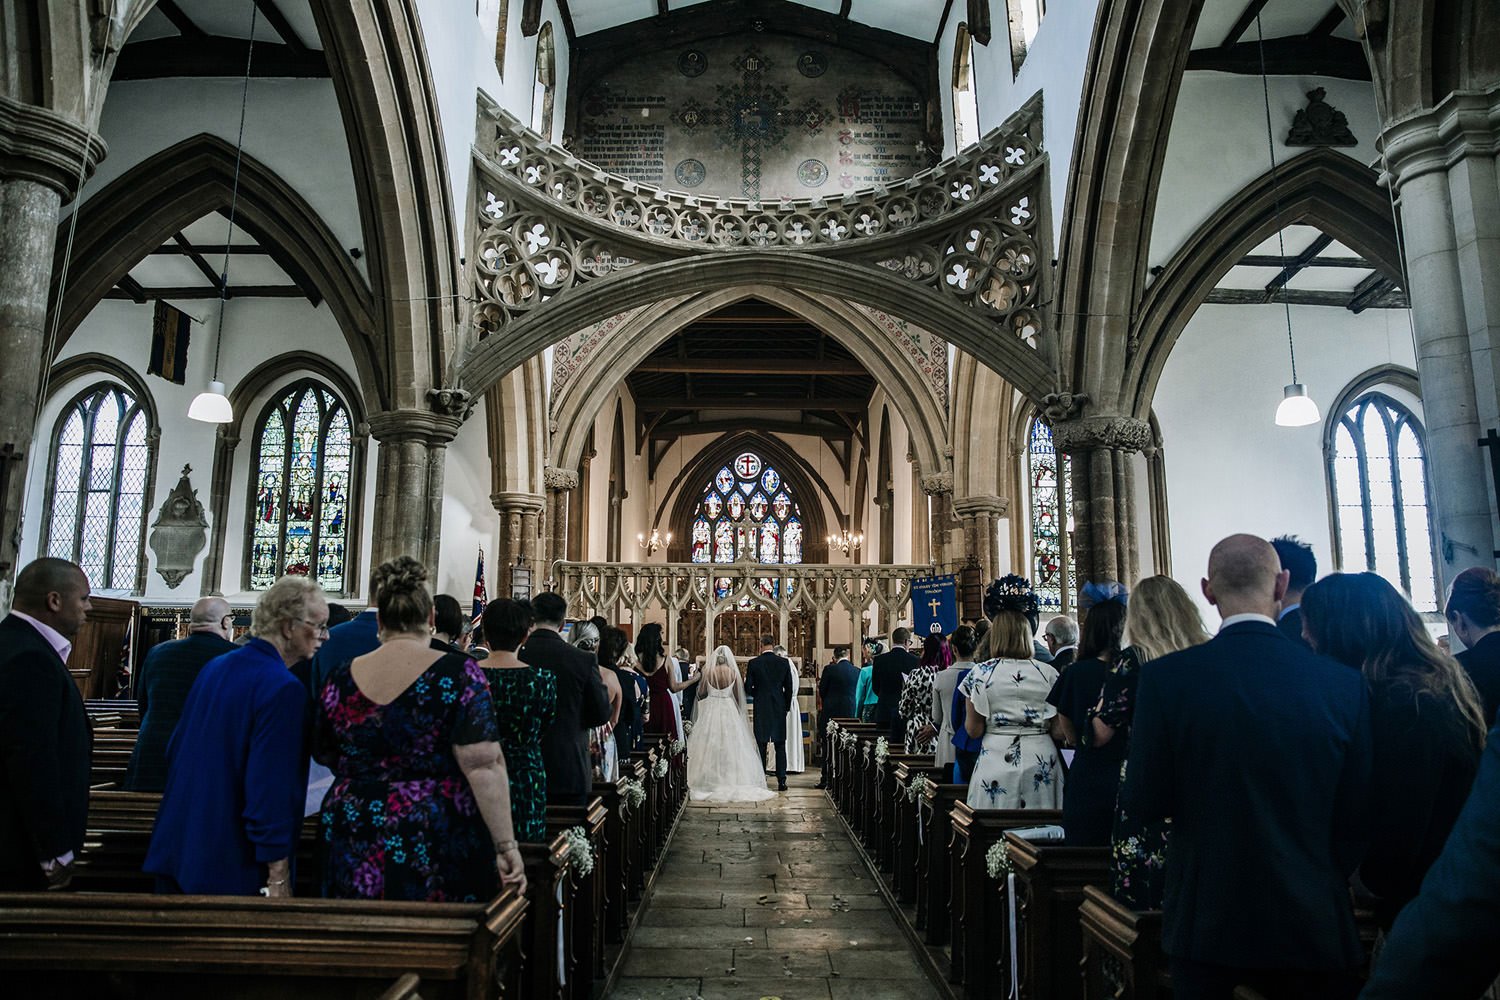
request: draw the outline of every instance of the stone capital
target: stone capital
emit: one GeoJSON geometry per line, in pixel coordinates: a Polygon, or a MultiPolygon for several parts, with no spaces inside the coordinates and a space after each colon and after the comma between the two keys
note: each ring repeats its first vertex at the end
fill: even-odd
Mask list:
{"type": "Polygon", "coordinates": [[[367,421],[371,435],[383,445],[413,440],[420,440],[429,445],[445,445],[455,439],[462,422],[457,417],[416,409],[402,409],[372,413],[367,421]]]}
{"type": "Polygon", "coordinates": [[[1053,424],[1076,417],[1089,400],[1089,394],[1082,392],[1047,393],[1042,400],[1042,411],[1048,422],[1053,424]]]}
{"type": "Polygon", "coordinates": [[[542,495],[521,491],[502,491],[490,494],[490,499],[497,512],[503,514],[516,513],[521,514],[542,512],[545,506],[545,499],[542,495]]]}
{"type": "Polygon", "coordinates": [[[65,202],[76,196],[80,180],[86,180],[105,156],[107,148],[102,138],[74,120],[57,112],[0,96],[0,180],[27,180],[42,184],[58,192],[65,202]]]}
{"type": "Polygon", "coordinates": [[[544,486],[550,491],[566,492],[578,488],[580,480],[577,472],[547,465],[544,469],[544,486]]]}
{"type": "Polygon", "coordinates": [[[1407,115],[1391,123],[1380,136],[1386,164],[1398,187],[1415,178],[1436,171],[1445,171],[1468,156],[1494,157],[1500,154],[1500,84],[1481,91],[1454,91],[1433,108],[1407,115]]]}
{"type": "Polygon", "coordinates": [[[478,397],[466,390],[455,388],[436,388],[428,390],[427,397],[434,411],[443,415],[455,417],[462,421],[466,420],[478,401],[478,397]]]}
{"type": "Polygon", "coordinates": [[[1009,505],[1009,498],[995,495],[972,495],[963,497],[954,497],[953,504],[954,512],[962,517],[974,517],[986,515],[1002,517],[1008,513],[1009,505]]]}
{"type": "Polygon", "coordinates": [[[1058,422],[1053,425],[1053,441],[1057,450],[1064,452],[1084,451],[1102,448],[1131,452],[1142,451],[1153,443],[1151,428],[1147,421],[1125,416],[1092,416],[1058,422]]]}
{"type": "Polygon", "coordinates": [[[921,476],[921,488],[924,493],[930,496],[942,494],[951,494],[954,489],[954,479],[952,471],[921,476]]]}

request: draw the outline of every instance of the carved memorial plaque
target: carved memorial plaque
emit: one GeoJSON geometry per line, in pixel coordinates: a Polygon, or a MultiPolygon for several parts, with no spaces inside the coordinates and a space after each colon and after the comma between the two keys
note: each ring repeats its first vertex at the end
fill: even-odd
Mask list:
{"type": "Polygon", "coordinates": [[[206,546],[208,524],[203,507],[189,481],[192,466],[186,465],[177,484],[166,498],[152,527],[149,543],[156,556],[156,570],[171,588],[176,588],[192,572],[196,558],[206,546]]]}

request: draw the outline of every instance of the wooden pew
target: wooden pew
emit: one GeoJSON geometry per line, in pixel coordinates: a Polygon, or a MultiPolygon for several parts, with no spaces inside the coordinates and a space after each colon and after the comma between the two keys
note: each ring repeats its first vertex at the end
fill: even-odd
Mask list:
{"type": "Polygon", "coordinates": [[[920,801],[917,897],[915,927],[924,931],[924,941],[930,945],[942,945],[948,942],[950,893],[948,853],[952,834],[950,812],[955,803],[966,799],[968,785],[931,783],[927,785],[920,801]]]}
{"type": "Polygon", "coordinates": [[[1161,951],[1162,914],[1161,910],[1135,911],[1118,902],[1105,890],[1095,885],[1084,887],[1079,916],[1082,945],[1083,996],[1088,1000],[1159,1000],[1170,995],[1165,956],[1161,951]]]}
{"type": "Polygon", "coordinates": [[[0,893],[0,971],[12,996],[140,996],[171,1000],[212,997],[216,1000],[360,1000],[375,995],[409,973],[419,977],[426,1000],[493,1000],[526,996],[519,975],[519,943],[528,903],[511,891],[486,904],[441,904],[213,896],[159,896],[144,894],[0,893]]]}
{"type": "MultiPolygon", "coordinates": [[[[1083,981],[1078,974],[1082,957],[1082,936],[1078,914],[1086,886],[1109,883],[1109,847],[1069,847],[1064,844],[1029,842],[1007,832],[1004,837],[1016,877],[1021,995],[1031,1000],[1074,1000],[1081,997],[1083,981]]],[[[1003,883],[994,892],[1004,893],[1003,883]]]]}
{"type": "Polygon", "coordinates": [[[838,807],[848,821],[853,824],[855,817],[860,775],[858,767],[860,739],[867,734],[876,734],[879,728],[873,723],[851,722],[842,727],[844,736],[835,751],[840,778],[838,807]]]}
{"type": "Polygon", "coordinates": [[[411,972],[402,976],[379,996],[378,1000],[422,1000],[420,977],[411,972]]]}
{"type": "Polygon", "coordinates": [[[893,873],[896,859],[897,811],[897,797],[903,793],[897,786],[896,771],[898,766],[908,762],[918,766],[931,766],[932,758],[931,754],[908,754],[891,751],[883,762],[875,762],[875,774],[874,831],[875,841],[873,855],[878,869],[893,873]]]}
{"type": "Polygon", "coordinates": [[[569,1000],[569,924],[572,900],[570,847],[565,837],[557,835],[545,843],[521,843],[520,848],[527,878],[526,900],[529,906],[524,935],[520,996],[532,1000],[569,1000]]]}
{"type": "Polygon", "coordinates": [[[606,811],[604,834],[606,849],[599,874],[604,888],[604,905],[600,919],[605,944],[620,944],[630,929],[631,867],[638,810],[628,808],[620,791],[625,780],[636,778],[637,765],[633,760],[619,764],[619,778],[612,782],[595,782],[593,787],[606,811]]]}
{"type": "Polygon", "coordinates": [[[90,787],[116,789],[123,783],[136,742],[136,731],[100,729],[94,733],[91,761],[90,787]]]}
{"type": "Polygon", "coordinates": [[[1008,942],[1003,931],[1006,926],[1005,901],[987,870],[987,853],[1010,829],[1061,823],[1061,810],[975,810],[964,801],[956,801],[951,810],[952,847],[949,853],[950,877],[949,931],[950,951],[949,982],[964,983],[964,995],[971,1000],[995,1000],[1008,994],[1008,942]]]}
{"type": "Polygon", "coordinates": [[[592,848],[593,867],[584,875],[577,864],[570,864],[568,892],[571,902],[567,947],[570,960],[569,995],[579,1000],[587,1000],[592,995],[594,982],[604,976],[604,925],[606,890],[605,884],[608,846],[605,829],[609,814],[601,797],[594,796],[586,807],[548,805],[547,810],[547,829],[549,837],[560,836],[574,827],[584,829],[592,848]]]}
{"type": "Polygon", "coordinates": [[[921,766],[909,761],[900,761],[895,768],[895,782],[902,790],[895,795],[895,836],[892,886],[898,901],[904,905],[915,904],[917,894],[920,842],[918,826],[920,814],[920,797],[908,791],[912,781],[920,777],[931,783],[941,782],[952,770],[947,766],[921,766]]]}
{"type": "Polygon", "coordinates": [[[140,718],[137,702],[132,699],[101,699],[85,699],[86,711],[95,730],[104,729],[139,730],[140,718]]]}

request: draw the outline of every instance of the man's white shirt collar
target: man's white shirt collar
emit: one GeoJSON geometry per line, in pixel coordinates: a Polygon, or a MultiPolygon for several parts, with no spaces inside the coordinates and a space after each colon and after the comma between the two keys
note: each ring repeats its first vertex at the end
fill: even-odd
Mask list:
{"type": "Polygon", "coordinates": [[[1257,613],[1242,613],[1229,616],[1223,619],[1220,626],[1220,632],[1233,625],[1249,622],[1261,622],[1275,627],[1276,623],[1271,617],[1257,613]]]}
{"type": "Polygon", "coordinates": [[[25,613],[12,609],[11,614],[25,621],[35,629],[57,653],[60,659],[66,663],[72,648],[73,643],[49,625],[25,613]]]}

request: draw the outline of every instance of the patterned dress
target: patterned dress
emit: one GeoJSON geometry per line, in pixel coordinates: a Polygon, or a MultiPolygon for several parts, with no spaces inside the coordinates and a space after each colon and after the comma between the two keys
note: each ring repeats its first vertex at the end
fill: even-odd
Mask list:
{"type": "Polygon", "coordinates": [[[932,699],[936,670],[931,666],[919,666],[906,675],[898,704],[898,712],[906,724],[906,752],[914,754],[934,753],[935,736],[924,740],[917,740],[917,734],[925,725],[934,724],[932,712],[932,699]]]}
{"type": "Polygon", "coordinates": [[[499,883],[491,837],[451,747],[499,740],[489,687],[479,666],[460,652],[443,655],[390,703],[382,705],[370,701],[355,684],[347,660],[333,670],[321,691],[317,724],[317,759],[333,771],[333,784],[325,798],[321,814],[324,861],[324,897],[447,902],[488,900],[498,893],[499,883]]]}
{"type": "Polygon", "coordinates": [[[995,659],[975,666],[958,689],[987,721],[981,749],[969,786],[967,802],[974,809],[1058,809],[1062,803],[1064,778],[1056,748],[1048,732],[1050,722],[1057,710],[1045,700],[1058,676],[1056,669],[1037,661],[1021,659],[995,659]]]}
{"type": "MultiPolygon", "coordinates": [[[[1136,910],[1159,910],[1163,903],[1167,844],[1171,820],[1140,822],[1133,819],[1116,806],[1111,842],[1112,894],[1122,903],[1136,910]]],[[[1105,678],[1098,718],[1116,731],[1110,744],[1121,744],[1120,753],[1128,752],[1129,732],[1136,700],[1141,662],[1133,647],[1122,652],[1105,678]]],[[[1120,788],[1124,785],[1126,761],[1120,763],[1120,788]]]]}
{"type": "Polygon", "coordinates": [[[516,839],[525,842],[545,841],[547,785],[541,746],[541,735],[556,717],[556,674],[544,667],[484,668],[493,702],[500,743],[505,756],[509,779],[510,801],[516,839]]]}

